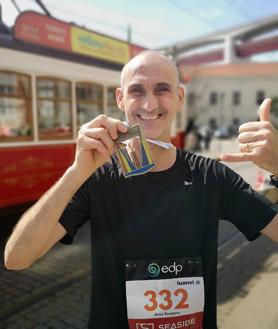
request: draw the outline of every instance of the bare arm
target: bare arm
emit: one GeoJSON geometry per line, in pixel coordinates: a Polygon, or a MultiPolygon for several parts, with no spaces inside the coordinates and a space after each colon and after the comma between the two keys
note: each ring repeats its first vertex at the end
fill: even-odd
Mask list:
{"type": "Polygon", "coordinates": [[[6,245],[5,252],[5,264],[8,269],[21,269],[29,267],[29,266],[65,235],[66,231],[58,222],[63,211],[70,200],[81,184],[74,173],[70,168],[56,184],[32,207],[23,215],[14,230],[6,245]]]}
{"type": "Polygon", "coordinates": [[[261,232],[264,235],[268,237],[274,241],[278,242],[278,214],[276,214],[272,220],[261,232]]]}
{"type": "Polygon", "coordinates": [[[53,187],[32,207],[24,214],[16,226],[7,243],[5,249],[5,266],[9,269],[23,269],[28,267],[39,258],[43,255],[58,241],[67,233],[59,222],[59,220],[65,208],[75,193],[85,180],[99,167],[105,162],[109,160],[111,155],[114,151],[113,146],[113,139],[117,138],[117,131],[126,132],[127,128],[121,121],[109,118],[102,115],[81,127],[78,137],[75,160],[73,164],[53,187]]]}

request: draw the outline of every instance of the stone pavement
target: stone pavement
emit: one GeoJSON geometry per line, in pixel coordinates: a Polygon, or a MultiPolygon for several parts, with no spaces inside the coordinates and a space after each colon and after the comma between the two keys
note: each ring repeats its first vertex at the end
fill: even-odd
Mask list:
{"type": "Polygon", "coordinates": [[[264,264],[264,269],[262,273],[257,274],[257,280],[247,296],[238,303],[227,317],[223,323],[222,329],[252,328],[253,329],[278,329],[278,308],[277,303],[278,281],[278,261],[277,252],[270,256],[264,264]]]}
{"type": "Polygon", "coordinates": [[[248,242],[241,234],[227,246],[219,252],[218,269],[218,323],[220,329],[278,329],[278,293],[278,244],[271,241],[263,236],[252,242],[248,242]],[[265,317],[267,317],[263,324],[261,320],[265,317]],[[275,323],[274,327],[272,323],[275,323]]]}
{"type": "Polygon", "coordinates": [[[73,244],[69,246],[58,244],[45,256],[30,268],[22,271],[8,271],[4,269],[2,259],[0,270],[0,329],[62,329],[66,328],[79,329],[86,328],[88,319],[90,288],[90,255],[89,232],[89,225],[85,225],[80,231],[73,244]]]}

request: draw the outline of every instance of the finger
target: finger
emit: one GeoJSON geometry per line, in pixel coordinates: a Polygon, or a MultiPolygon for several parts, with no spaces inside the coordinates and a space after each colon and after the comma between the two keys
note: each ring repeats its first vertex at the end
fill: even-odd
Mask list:
{"type": "Polygon", "coordinates": [[[123,133],[127,131],[128,128],[126,126],[122,121],[108,117],[105,115],[100,115],[89,123],[89,127],[103,127],[107,129],[109,134],[113,140],[117,138],[118,136],[118,131],[123,133]]]}
{"type": "Polygon", "coordinates": [[[114,145],[113,141],[110,136],[108,132],[105,128],[89,128],[84,131],[84,135],[93,139],[101,140],[109,151],[112,154],[114,150],[114,145]]]}
{"type": "Polygon", "coordinates": [[[242,124],[239,128],[239,133],[244,132],[253,131],[257,131],[263,129],[270,129],[270,122],[262,121],[259,121],[255,122],[249,122],[242,124]]]}
{"type": "Polygon", "coordinates": [[[268,98],[264,100],[260,106],[259,111],[260,121],[270,121],[270,114],[271,104],[272,102],[270,98],[268,98]]]}
{"type": "Polygon", "coordinates": [[[266,138],[267,131],[265,130],[260,130],[258,131],[253,131],[243,132],[238,135],[238,141],[241,143],[247,143],[254,142],[262,140],[265,140],[266,138]]]}
{"type": "Polygon", "coordinates": [[[249,153],[257,154],[259,149],[260,150],[265,146],[266,142],[265,140],[260,140],[256,141],[247,143],[240,143],[239,146],[239,150],[244,153],[249,153]]]}
{"type": "Polygon", "coordinates": [[[104,160],[106,161],[110,160],[111,155],[105,146],[101,141],[93,141],[95,142],[97,151],[101,154],[104,160]]]}
{"type": "Polygon", "coordinates": [[[100,140],[99,140],[84,136],[82,140],[79,145],[81,146],[83,150],[89,151],[96,150],[100,153],[105,160],[107,160],[110,158],[110,154],[104,143],[100,140]]]}
{"type": "Polygon", "coordinates": [[[239,147],[240,152],[245,153],[250,153],[251,151],[252,150],[250,145],[252,144],[249,143],[241,143],[240,142],[239,147]]]}
{"type": "Polygon", "coordinates": [[[253,159],[253,155],[250,153],[224,153],[219,156],[220,160],[227,162],[239,162],[252,161],[253,159]]]}

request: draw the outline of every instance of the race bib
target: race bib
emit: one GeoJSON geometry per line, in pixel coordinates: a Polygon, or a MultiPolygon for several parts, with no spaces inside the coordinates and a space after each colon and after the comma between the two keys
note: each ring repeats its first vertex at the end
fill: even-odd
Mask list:
{"type": "Polygon", "coordinates": [[[204,288],[201,259],[198,256],[193,258],[188,258],[164,260],[146,260],[126,261],[126,287],[127,309],[128,321],[130,329],[175,329],[179,328],[202,329],[202,323],[204,304],[204,288]]]}

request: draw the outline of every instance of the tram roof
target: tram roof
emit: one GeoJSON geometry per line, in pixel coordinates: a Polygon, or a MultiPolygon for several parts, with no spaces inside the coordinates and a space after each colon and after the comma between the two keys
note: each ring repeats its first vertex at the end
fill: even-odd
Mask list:
{"type": "Polygon", "coordinates": [[[55,49],[29,43],[14,39],[13,35],[3,34],[0,33],[0,48],[6,48],[18,51],[35,54],[39,55],[63,60],[82,64],[95,66],[98,67],[117,71],[121,71],[123,64],[119,63],[112,62],[93,57],[86,56],[78,54],[55,49]]]}

